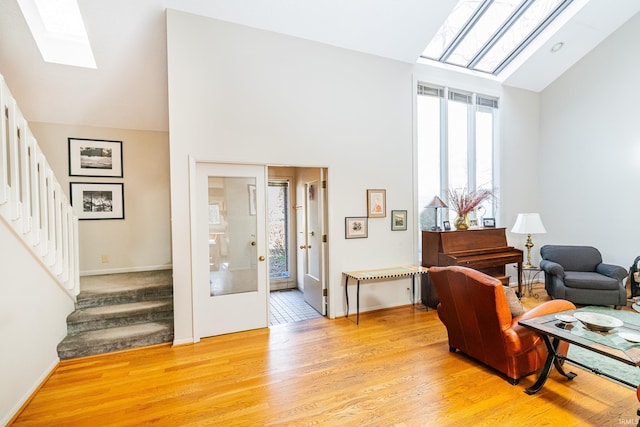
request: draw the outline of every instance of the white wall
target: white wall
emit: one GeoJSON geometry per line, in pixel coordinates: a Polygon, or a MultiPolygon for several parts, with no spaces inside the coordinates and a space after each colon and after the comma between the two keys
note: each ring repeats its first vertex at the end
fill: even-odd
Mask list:
{"type": "Polygon", "coordinates": [[[544,91],[541,98],[541,150],[539,171],[541,194],[541,214],[548,232],[541,241],[556,244],[585,244],[600,248],[605,261],[619,264],[627,268],[640,253],[640,232],[637,219],[640,208],[640,131],[638,125],[640,118],[640,87],[638,80],[640,65],[637,42],[640,38],[640,15],[636,15],[544,91]]]}
{"type": "MultiPolygon", "coordinates": [[[[508,243],[525,251],[524,257],[526,258],[525,235],[509,233],[519,213],[540,212],[539,175],[538,171],[540,144],[540,117],[539,112],[540,96],[536,93],[519,89],[504,87],[500,100],[500,126],[499,147],[500,153],[499,208],[501,212],[499,225],[507,228],[507,235],[508,243]]],[[[538,265],[539,257],[539,243],[538,236],[533,236],[535,246],[531,252],[531,260],[534,265],[538,265]]],[[[511,283],[517,283],[517,270],[512,265],[507,271],[511,276],[511,283]]]]}
{"type": "MultiPolygon", "coordinates": [[[[167,14],[173,244],[174,264],[175,336],[176,342],[187,341],[192,337],[190,277],[188,155],[198,160],[306,166],[326,166],[329,170],[331,186],[329,190],[329,225],[330,269],[329,282],[330,316],[341,315],[345,310],[342,271],[415,263],[414,240],[412,145],[412,69],[411,65],[228,23],[168,10],[167,14]],[[366,215],[366,188],[386,188],[388,209],[409,209],[409,231],[390,232],[390,217],[369,221],[369,239],[344,240],[344,217],[366,215]]],[[[361,295],[361,308],[365,310],[410,303],[402,282],[368,284],[361,295]]]]}
{"type": "Polygon", "coordinates": [[[0,269],[1,273],[0,290],[0,350],[0,425],[5,425],[8,421],[27,400],[59,361],[56,349],[58,344],[66,335],[66,317],[74,309],[73,301],[38,261],[34,259],[31,253],[9,228],[0,220],[0,269]]]}
{"type": "Polygon", "coordinates": [[[30,123],[30,127],[64,191],[69,197],[69,182],[97,182],[124,183],[125,198],[124,202],[125,220],[79,220],[79,260],[81,275],[171,268],[170,200],[169,185],[169,151],[168,136],[167,132],[129,130],[41,123],[30,123]],[[115,140],[122,141],[123,161],[123,178],[69,177],[68,137],[115,140]],[[103,255],[107,256],[109,262],[103,262],[103,255]]]}

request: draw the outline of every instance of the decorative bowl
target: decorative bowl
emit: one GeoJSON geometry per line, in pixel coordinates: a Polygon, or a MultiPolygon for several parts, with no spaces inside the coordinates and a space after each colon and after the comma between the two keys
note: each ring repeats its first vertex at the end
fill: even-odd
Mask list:
{"type": "Polygon", "coordinates": [[[590,330],[602,332],[606,332],[614,328],[619,327],[623,325],[622,321],[614,317],[598,313],[590,312],[575,312],[573,316],[585,325],[590,330]]]}
{"type": "Polygon", "coordinates": [[[640,343],[640,334],[625,332],[619,332],[618,335],[628,341],[635,343],[640,343]]]}

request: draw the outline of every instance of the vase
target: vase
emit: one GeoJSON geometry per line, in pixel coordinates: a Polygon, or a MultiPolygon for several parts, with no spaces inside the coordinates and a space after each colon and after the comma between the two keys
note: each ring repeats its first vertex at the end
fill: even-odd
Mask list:
{"type": "Polygon", "coordinates": [[[468,214],[464,214],[466,215],[460,215],[455,218],[454,223],[456,230],[463,231],[468,229],[470,225],[470,222],[468,214]]]}

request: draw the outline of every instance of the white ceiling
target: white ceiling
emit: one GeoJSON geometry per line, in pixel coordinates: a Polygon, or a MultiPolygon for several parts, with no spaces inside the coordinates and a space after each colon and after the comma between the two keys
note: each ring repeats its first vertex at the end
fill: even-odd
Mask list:
{"type": "MultiPolygon", "coordinates": [[[[457,0],[113,0],[78,0],[98,66],[97,70],[44,63],[26,24],[16,0],[0,0],[0,70],[27,120],[31,121],[146,130],[168,131],[166,42],[165,8],[170,8],[294,36],[414,64],[457,0]]],[[[556,32],[531,48],[535,51],[530,59],[507,73],[503,79],[505,84],[535,91],[541,91],[612,32],[640,10],[640,0],[574,0],[572,7],[574,15],[568,22],[557,25],[556,32]],[[566,44],[561,51],[552,55],[549,50],[559,40],[566,44]]]]}

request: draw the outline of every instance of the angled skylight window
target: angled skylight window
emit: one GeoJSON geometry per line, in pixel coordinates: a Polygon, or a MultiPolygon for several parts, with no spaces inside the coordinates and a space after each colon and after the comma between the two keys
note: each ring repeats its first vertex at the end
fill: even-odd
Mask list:
{"type": "Polygon", "coordinates": [[[421,57],[474,70],[497,75],[539,34],[570,4],[573,0],[460,0],[424,51],[421,57]]]}
{"type": "Polygon", "coordinates": [[[97,68],[79,8],[76,0],[18,0],[19,5],[35,40],[43,59],[47,62],[90,68],[97,68]]]}

